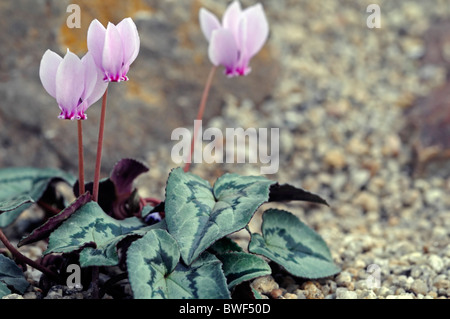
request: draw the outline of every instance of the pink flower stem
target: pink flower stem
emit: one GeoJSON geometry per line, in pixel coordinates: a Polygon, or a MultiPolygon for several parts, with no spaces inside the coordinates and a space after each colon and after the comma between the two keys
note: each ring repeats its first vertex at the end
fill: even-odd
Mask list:
{"type": "Polygon", "coordinates": [[[79,194],[80,196],[85,193],[84,169],[84,160],[83,147],[82,126],[82,120],[77,120],[78,132],[78,160],[79,168],[79,194]]]}
{"type": "MultiPolygon", "coordinates": [[[[106,109],[107,96],[108,88],[107,88],[104,93],[102,100],[102,105],[100,122],[99,129],[98,142],[97,149],[96,164],[94,178],[93,189],[93,193],[92,197],[93,201],[98,202],[99,183],[100,177],[100,173],[102,152],[103,138],[106,109]]],[[[93,299],[99,299],[99,268],[96,266],[92,266],[92,295],[93,299]]]]}
{"type": "Polygon", "coordinates": [[[24,263],[38,270],[46,275],[53,280],[57,281],[58,283],[58,275],[50,270],[44,266],[30,259],[19,252],[9,241],[1,229],[0,230],[0,240],[4,245],[10,252],[19,263],[24,263]]]}
{"type": "Polygon", "coordinates": [[[101,117],[100,122],[98,139],[97,152],[95,172],[94,177],[93,192],[92,197],[93,201],[98,202],[99,183],[100,177],[100,172],[102,152],[104,126],[106,111],[106,107],[107,97],[108,87],[103,95],[102,102],[101,117]]]}
{"type": "MultiPolygon", "coordinates": [[[[217,68],[218,67],[214,66],[211,69],[207,79],[206,85],[205,85],[200,104],[196,120],[202,120],[204,111],[205,109],[206,103],[211,86],[214,75],[217,68]]],[[[192,155],[194,150],[194,147],[198,132],[199,127],[196,125],[194,125],[194,131],[189,157],[186,163],[184,168],[184,172],[187,172],[189,170],[192,159],[192,155]]]]}

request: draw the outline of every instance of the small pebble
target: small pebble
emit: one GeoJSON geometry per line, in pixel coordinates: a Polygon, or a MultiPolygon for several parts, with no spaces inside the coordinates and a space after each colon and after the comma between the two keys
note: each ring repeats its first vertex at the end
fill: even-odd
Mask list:
{"type": "Polygon", "coordinates": [[[270,293],[270,297],[274,299],[278,299],[282,296],[283,292],[281,289],[273,289],[270,293]]]}
{"type": "Polygon", "coordinates": [[[346,164],[346,161],[344,153],[340,150],[339,149],[335,149],[327,152],[324,157],[324,163],[325,163],[332,168],[339,170],[343,168],[346,164]]]}
{"type": "Polygon", "coordinates": [[[297,295],[292,293],[287,293],[283,296],[284,298],[285,299],[298,299],[297,295]]]}
{"type": "Polygon", "coordinates": [[[10,294],[2,297],[2,299],[24,299],[24,297],[18,294],[14,293],[12,294],[10,294]]]}
{"type": "Polygon", "coordinates": [[[426,294],[428,291],[428,287],[426,283],[423,280],[419,279],[415,279],[411,286],[411,289],[414,293],[419,294],[426,295],[426,294]]]}
{"type": "Polygon", "coordinates": [[[309,281],[304,284],[303,283],[302,289],[303,289],[307,299],[322,299],[325,297],[324,296],[320,288],[316,285],[319,285],[313,282],[309,281]]]}
{"type": "Polygon", "coordinates": [[[346,287],[352,282],[352,278],[351,274],[346,271],[342,271],[336,278],[336,283],[337,285],[342,287],[346,287]]]}
{"type": "Polygon", "coordinates": [[[272,276],[268,275],[268,276],[259,277],[252,282],[252,287],[257,290],[261,293],[265,294],[269,294],[271,291],[279,288],[279,286],[272,276]]]}
{"type": "Polygon", "coordinates": [[[434,270],[438,273],[440,273],[442,270],[444,266],[443,259],[436,255],[431,255],[428,259],[428,263],[431,267],[434,270]]]}
{"type": "Polygon", "coordinates": [[[411,294],[402,294],[400,295],[390,295],[386,296],[386,299],[414,299],[414,296],[411,294]]]}
{"type": "Polygon", "coordinates": [[[347,290],[346,288],[337,288],[336,293],[336,299],[357,299],[357,295],[356,292],[347,290]]]}

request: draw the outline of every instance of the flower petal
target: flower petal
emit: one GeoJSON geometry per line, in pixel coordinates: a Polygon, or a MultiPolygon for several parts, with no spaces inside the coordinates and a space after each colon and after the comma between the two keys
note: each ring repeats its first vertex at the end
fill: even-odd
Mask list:
{"type": "Polygon", "coordinates": [[[97,68],[91,53],[87,52],[85,55],[81,60],[84,69],[85,75],[84,80],[85,78],[84,89],[84,90],[82,94],[81,99],[84,100],[91,94],[93,90],[97,80],[97,68]]]}
{"type": "Polygon", "coordinates": [[[41,60],[39,72],[39,75],[44,88],[52,97],[56,98],[56,74],[59,66],[63,58],[51,50],[47,50],[44,54],[41,60]]]}
{"type": "Polygon", "coordinates": [[[84,69],[81,60],[74,54],[68,51],[59,66],[56,76],[56,100],[63,113],[69,116],[73,116],[80,101],[80,98],[84,90],[84,69]]]}
{"type": "Polygon", "coordinates": [[[235,1],[229,5],[222,18],[222,24],[224,28],[231,30],[231,31],[235,37],[236,41],[238,37],[238,31],[239,23],[242,13],[242,11],[241,6],[239,1],[235,1]]]}
{"type": "Polygon", "coordinates": [[[262,5],[259,3],[244,10],[242,14],[243,16],[239,28],[239,41],[242,47],[247,54],[249,59],[259,52],[266,41],[268,37],[269,33],[269,28],[267,20],[262,5]],[[245,24],[245,27],[242,25],[245,24]]]}
{"type": "Polygon", "coordinates": [[[91,22],[91,23],[88,29],[87,38],[87,45],[89,51],[92,55],[97,67],[102,68],[103,51],[106,33],[106,30],[102,24],[96,19],[91,22]]]}
{"type": "Polygon", "coordinates": [[[199,14],[199,20],[201,29],[205,37],[208,41],[210,41],[211,35],[214,30],[221,28],[221,27],[220,23],[218,19],[214,14],[207,10],[203,8],[201,8],[199,14]]]}
{"type": "Polygon", "coordinates": [[[95,83],[95,85],[90,95],[86,97],[87,108],[89,107],[96,102],[102,97],[106,90],[108,86],[109,82],[104,81],[103,78],[104,76],[102,72],[101,73],[99,69],[97,69],[97,79],[95,83]]]}
{"type": "Polygon", "coordinates": [[[235,67],[238,59],[238,51],[234,37],[231,31],[226,29],[219,29],[212,32],[211,39],[209,47],[209,57],[212,63],[217,66],[222,65],[226,67],[226,72],[232,71],[235,67]]]}
{"type": "Polygon", "coordinates": [[[117,28],[121,36],[123,44],[123,58],[124,64],[129,66],[136,58],[139,52],[140,46],[140,40],[137,28],[135,24],[131,18],[127,18],[122,20],[118,25],[117,23],[117,28]]]}
{"type": "Polygon", "coordinates": [[[124,52],[122,40],[119,32],[117,27],[113,24],[109,22],[107,27],[104,46],[103,55],[102,65],[108,80],[113,81],[118,81],[120,77],[120,73],[123,63],[124,52]]]}

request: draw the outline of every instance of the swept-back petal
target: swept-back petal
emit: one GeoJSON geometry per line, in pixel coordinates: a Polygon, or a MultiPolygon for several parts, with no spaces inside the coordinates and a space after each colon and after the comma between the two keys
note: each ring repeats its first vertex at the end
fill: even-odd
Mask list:
{"type": "Polygon", "coordinates": [[[242,13],[242,19],[240,23],[239,30],[240,35],[239,35],[241,47],[244,47],[249,59],[259,52],[266,41],[268,37],[269,33],[269,27],[264,11],[263,6],[259,3],[246,9],[242,13]]]}
{"type": "Polygon", "coordinates": [[[140,46],[140,40],[137,28],[135,24],[131,18],[125,18],[117,25],[117,29],[120,33],[123,45],[123,56],[124,64],[129,66],[136,58],[139,52],[140,46]]]}
{"type": "Polygon", "coordinates": [[[56,98],[56,74],[59,66],[63,58],[51,50],[47,50],[44,54],[41,60],[39,72],[39,75],[44,88],[52,97],[56,98]]]}
{"type": "Polygon", "coordinates": [[[63,113],[69,116],[73,116],[79,103],[82,94],[84,90],[84,78],[85,74],[83,65],[80,59],[74,54],[68,51],[59,66],[56,76],[56,100],[63,113]]]}
{"type": "Polygon", "coordinates": [[[87,36],[87,44],[89,52],[91,53],[96,64],[100,68],[102,68],[103,51],[105,42],[106,30],[104,26],[96,19],[91,22],[91,23],[88,29],[87,36]]]}
{"type": "Polygon", "coordinates": [[[107,76],[110,81],[118,81],[121,75],[120,73],[124,60],[124,53],[122,39],[117,27],[113,23],[108,23],[105,39],[102,64],[104,70],[107,76]]]}
{"type": "Polygon", "coordinates": [[[212,32],[211,39],[209,47],[209,57],[212,63],[217,66],[222,65],[226,67],[226,73],[231,72],[235,67],[238,60],[238,51],[234,37],[230,30],[224,29],[219,29],[212,32]]]}
{"type": "Polygon", "coordinates": [[[217,17],[212,13],[206,9],[202,8],[201,7],[199,14],[199,20],[201,29],[205,37],[208,41],[210,41],[211,35],[214,30],[221,28],[220,22],[219,21],[217,17]]]}
{"type": "Polygon", "coordinates": [[[222,24],[224,28],[231,30],[231,31],[235,37],[236,41],[238,37],[238,32],[239,22],[241,18],[242,12],[241,6],[239,1],[236,0],[229,5],[224,14],[222,18],[222,24]]]}

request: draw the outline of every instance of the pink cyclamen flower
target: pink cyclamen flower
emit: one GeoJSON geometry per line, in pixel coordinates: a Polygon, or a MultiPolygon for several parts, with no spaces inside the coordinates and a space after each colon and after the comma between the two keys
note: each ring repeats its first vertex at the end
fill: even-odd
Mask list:
{"type": "Polygon", "coordinates": [[[59,118],[72,120],[79,119],[83,120],[87,118],[85,111],[103,95],[106,89],[108,84],[102,80],[102,75],[95,64],[93,58],[89,52],[81,59],[76,55],[68,50],[66,54],[63,58],[51,50],[47,50],[44,54],[41,60],[39,74],[42,83],[45,89],[51,96],[55,98],[61,111],[59,118]]]}
{"type": "Polygon", "coordinates": [[[97,19],[93,20],[90,25],[88,30],[87,39],[88,50],[92,54],[97,67],[101,69],[104,74],[104,80],[112,82],[128,81],[127,73],[131,64],[136,58],[139,52],[140,46],[140,40],[136,26],[131,18],[126,18],[116,25],[109,22],[106,29],[97,19]]]}
{"type": "Polygon", "coordinates": [[[269,28],[267,20],[263,8],[261,4],[257,4],[242,10],[239,1],[235,1],[229,5],[222,18],[222,23],[220,23],[217,17],[208,10],[201,8],[199,14],[200,25],[203,33],[209,42],[208,54],[211,61],[215,66],[222,65],[225,67],[225,74],[230,77],[246,75],[251,71],[249,64],[251,58],[259,52],[268,38],[269,28]]]}

